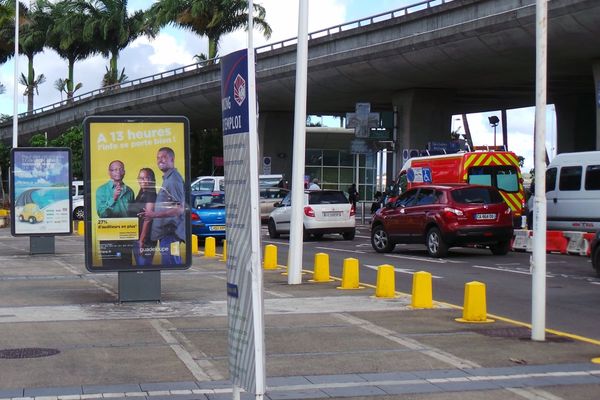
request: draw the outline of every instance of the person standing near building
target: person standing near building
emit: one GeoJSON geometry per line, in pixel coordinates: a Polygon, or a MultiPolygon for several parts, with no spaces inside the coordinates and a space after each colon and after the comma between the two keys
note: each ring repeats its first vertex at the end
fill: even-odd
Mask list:
{"type": "Polygon", "coordinates": [[[318,178],[314,178],[308,188],[308,190],[319,190],[321,189],[319,185],[319,180],[318,178]]]}
{"type": "Polygon", "coordinates": [[[184,180],[174,165],[175,152],[169,147],[161,147],[157,153],[157,166],[163,173],[163,181],[157,196],[154,211],[147,210],[139,214],[146,219],[152,219],[151,239],[157,241],[161,256],[161,265],[175,265],[182,264],[180,252],[180,244],[185,242],[185,197],[184,180]]]}
{"type": "Polygon", "coordinates": [[[359,192],[357,191],[356,184],[353,183],[349,188],[348,186],[348,194],[350,203],[352,204],[355,209],[356,209],[356,204],[358,200],[359,196],[359,192]]]}

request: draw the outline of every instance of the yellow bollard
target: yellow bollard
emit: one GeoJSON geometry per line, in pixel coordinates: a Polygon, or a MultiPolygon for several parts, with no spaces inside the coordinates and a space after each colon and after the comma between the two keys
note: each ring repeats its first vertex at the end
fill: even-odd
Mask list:
{"type": "Polygon", "coordinates": [[[456,321],[466,323],[488,323],[495,321],[487,318],[486,301],[486,287],[484,283],[473,281],[465,284],[464,297],[463,318],[455,318],[456,321]]]}
{"type": "Polygon", "coordinates": [[[84,221],[78,221],[77,230],[78,235],[79,235],[83,236],[85,233],[85,225],[84,221]]]}
{"type": "Polygon", "coordinates": [[[199,250],[198,245],[198,239],[197,235],[192,234],[191,250],[192,254],[198,254],[199,250]]]}
{"type": "Polygon", "coordinates": [[[395,298],[395,271],[392,265],[385,264],[378,267],[377,274],[377,281],[376,288],[375,297],[382,298],[395,298]]]}
{"type": "Polygon", "coordinates": [[[273,270],[277,269],[278,260],[277,251],[277,246],[270,244],[265,246],[263,266],[265,270],[273,270]]]}
{"type": "Polygon", "coordinates": [[[216,242],[214,237],[206,237],[205,240],[205,247],[204,256],[207,257],[215,257],[216,255],[216,242]]]}
{"type": "Polygon", "coordinates": [[[432,291],[432,277],[430,273],[424,271],[420,271],[413,274],[412,295],[411,307],[416,308],[422,308],[426,309],[433,308],[432,291]]]}
{"type": "Polygon", "coordinates": [[[222,258],[218,261],[221,261],[226,262],[227,258],[227,244],[225,239],[223,239],[222,242],[223,249],[222,254],[222,258]]]}
{"type": "Polygon", "coordinates": [[[329,255],[325,253],[315,253],[314,264],[313,278],[310,282],[331,282],[329,270],[329,255]]]}
{"type": "Polygon", "coordinates": [[[342,284],[337,289],[345,290],[362,289],[365,287],[359,286],[359,260],[355,258],[346,258],[343,263],[342,284]]]}

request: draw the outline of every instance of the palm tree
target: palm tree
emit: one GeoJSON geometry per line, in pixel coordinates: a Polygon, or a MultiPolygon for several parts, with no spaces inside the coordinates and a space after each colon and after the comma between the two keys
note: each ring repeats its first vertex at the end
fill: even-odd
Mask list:
{"type": "Polygon", "coordinates": [[[3,64],[13,53],[14,43],[11,47],[11,43],[10,39],[15,35],[12,31],[14,14],[12,9],[7,5],[8,0],[0,0],[0,64],[3,64]]]}
{"type": "Polygon", "coordinates": [[[39,96],[39,85],[43,84],[46,80],[44,74],[41,74],[35,77],[35,71],[32,67],[28,72],[28,78],[22,72],[19,81],[20,84],[26,87],[23,95],[28,97],[28,112],[31,112],[33,109],[33,99],[34,93],[39,96]]]}
{"type": "Polygon", "coordinates": [[[74,65],[76,61],[83,60],[99,51],[93,49],[89,41],[84,40],[83,32],[89,16],[85,14],[77,12],[75,3],[71,0],[63,0],[56,3],[46,0],[40,0],[38,4],[43,11],[51,16],[52,23],[49,28],[46,40],[46,45],[56,51],[60,57],[67,60],[68,64],[68,78],[55,81],[55,87],[62,93],[66,93],[67,99],[72,99],[74,92],[83,86],[81,83],[75,84],[74,77],[74,65]],[[56,85],[60,80],[60,85],[56,85]]]}
{"type": "Polygon", "coordinates": [[[119,52],[128,46],[134,40],[143,34],[154,38],[155,32],[147,22],[144,11],[138,11],[129,16],[127,10],[128,0],[75,0],[77,9],[89,20],[83,30],[83,39],[91,43],[92,48],[96,48],[106,57],[110,57],[109,66],[103,80],[103,85],[118,83],[125,76],[123,68],[120,75],[117,63],[119,52]]]}
{"type": "MultiPolygon", "coordinates": [[[[34,91],[37,94],[38,86],[46,80],[43,74],[36,77],[33,65],[34,56],[44,50],[46,34],[50,22],[49,15],[45,14],[34,4],[31,9],[19,2],[19,25],[20,29],[19,36],[19,51],[27,57],[28,61],[28,69],[27,76],[21,75],[21,83],[26,86],[25,93],[28,99],[28,113],[33,110],[34,91]]],[[[6,32],[9,30],[14,30],[14,5],[11,9],[11,4],[9,0],[3,0],[2,4],[9,9],[13,18],[10,22],[3,25],[3,29],[0,33],[2,39],[9,43],[9,46],[14,47],[14,34],[6,32]]],[[[12,53],[6,57],[12,56],[12,53]]]]}
{"type": "Polygon", "coordinates": [[[71,83],[68,77],[64,79],[60,78],[54,82],[54,86],[61,94],[61,101],[63,98],[62,96],[65,92],[68,100],[72,98],[75,92],[80,89],[84,85],[81,83],[77,83],[74,88],[72,82],[71,83]]]}
{"type": "MultiPolygon", "coordinates": [[[[248,14],[248,2],[244,0],[157,0],[150,9],[149,13],[156,27],[161,27],[170,24],[187,29],[201,36],[207,36],[209,40],[208,58],[212,59],[217,56],[219,44],[222,35],[233,32],[241,28],[247,28],[248,14]]],[[[262,31],[265,37],[269,38],[272,32],[271,28],[265,20],[266,13],[265,8],[257,4],[253,4],[254,12],[253,22],[255,27],[262,31]]]]}
{"type": "Polygon", "coordinates": [[[1,82],[0,85],[0,94],[3,94],[5,91],[6,90],[4,85],[1,82]]]}

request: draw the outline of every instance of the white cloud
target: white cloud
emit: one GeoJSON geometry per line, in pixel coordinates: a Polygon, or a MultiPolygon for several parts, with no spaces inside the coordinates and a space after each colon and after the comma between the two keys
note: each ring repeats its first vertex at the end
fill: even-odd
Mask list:
{"type": "MultiPolygon", "coordinates": [[[[279,41],[295,38],[298,32],[298,19],[299,9],[297,1],[265,0],[257,2],[266,8],[266,21],[271,27],[273,32],[269,40],[265,39],[261,32],[255,30],[253,37],[255,47],[259,47],[268,43],[275,43],[279,41]]],[[[346,6],[342,0],[319,0],[319,2],[309,2],[308,33],[343,23],[346,19],[346,6]]],[[[246,47],[247,43],[247,32],[243,31],[239,31],[226,35],[222,38],[219,53],[223,55],[246,47]]]]}

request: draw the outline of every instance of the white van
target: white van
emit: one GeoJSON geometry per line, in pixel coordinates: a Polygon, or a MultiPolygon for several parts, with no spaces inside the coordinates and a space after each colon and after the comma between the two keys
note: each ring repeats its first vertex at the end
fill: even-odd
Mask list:
{"type": "Polygon", "coordinates": [[[191,191],[224,191],[224,176],[199,176],[191,185],[191,191]]]}
{"type": "MultiPolygon", "coordinates": [[[[191,191],[224,191],[225,189],[223,176],[200,176],[191,185],[191,191]]],[[[270,175],[259,175],[259,188],[262,189],[273,187],[278,187],[284,176],[280,174],[272,174],[270,175]]]]}
{"type": "Polygon", "coordinates": [[[591,151],[589,152],[567,153],[558,154],[550,163],[546,171],[547,226],[549,230],[582,231],[594,232],[600,229],[600,151],[591,151]]]}
{"type": "Polygon", "coordinates": [[[84,185],[83,181],[72,181],[71,191],[72,201],[72,218],[75,220],[83,220],[85,215],[84,212],[84,201],[83,197],[84,191],[84,185]]]}

